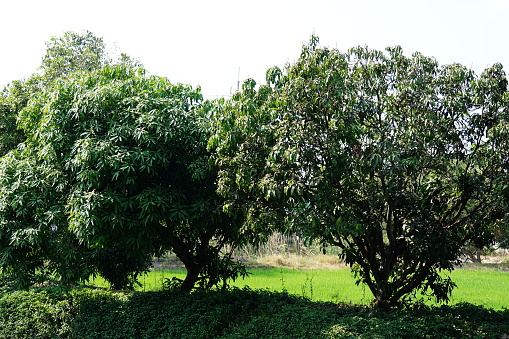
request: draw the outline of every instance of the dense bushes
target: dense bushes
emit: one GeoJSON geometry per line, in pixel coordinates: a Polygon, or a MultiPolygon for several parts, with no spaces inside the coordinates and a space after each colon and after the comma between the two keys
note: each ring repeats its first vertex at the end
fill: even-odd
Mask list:
{"type": "Polygon", "coordinates": [[[60,293],[55,294],[48,291],[36,291],[24,292],[18,291],[3,295],[0,300],[0,338],[69,338],[71,331],[70,327],[76,315],[76,305],[72,299],[68,299],[60,293]]]}
{"type": "Polygon", "coordinates": [[[363,338],[440,337],[444,338],[475,337],[498,338],[509,332],[509,311],[495,311],[468,304],[449,306],[410,312],[403,310],[388,312],[372,311],[362,307],[312,303],[305,299],[283,293],[246,290],[197,292],[188,294],[178,292],[116,293],[99,290],[78,289],[67,291],[55,289],[12,292],[0,295],[0,338],[234,338],[363,338]]]}

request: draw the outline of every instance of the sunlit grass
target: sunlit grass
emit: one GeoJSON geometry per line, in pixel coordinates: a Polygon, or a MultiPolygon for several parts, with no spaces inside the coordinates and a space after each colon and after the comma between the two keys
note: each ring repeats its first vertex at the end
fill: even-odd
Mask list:
{"type": "MultiPolygon", "coordinates": [[[[332,270],[300,270],[272,268],[249,270],[252,274],[246,279],[239,279],[231,285],[241,288],[247,286],[253,289],[267,289],[273,291],[285,291],[289,293],[304,296],[316,301],[329,301],[337,303],[358,304],[368,305],[372,299],[369,289],[361,285],[356,287],[351,271],[347,268],[332,270]]],[[[509,273],[505,271],[477,267],[473,268],[458,269],[452,272],[451,277],[458,286],[453,292],[451,304],[466,302],[499,310],[509,307],[509,273]]],[[[139,291],[155,291],[161,289],[164,279],[175,277],[182,279],[185,277],[185,271],[152,271],[138,280],[143,285],[135,289],[139,291]]],[[[100,287],[108,287],[107,283],[101,278],[96,278],[91,284],[100,287]]]]}
{"type": "MultiPolygon", "coordinates": [[[[166,279],[171,279],[172,277],[176,277],[180,279],[184,279],[186,274],[187,273],[183,270],[170,271],[166,270],[155,270],[143,275],[138,278],[138,283],[142,286],[135,286],[135,291],[158,291],[162,289],[163,283],[166,279]]],[[[102,277],[98,276],[87,282],[87,285],[91,285],[96,287],[105,288],[109,288],[109,285],[102,277]]]]}
{"type": "Polygon", "coordinates": [[[286,291],[290,293],[304,296],[316,301],[328,301],[357,304],[365,304],[369,303],[370,293],[362,286],[356,286],[355,281],[349,269],[327,270],[310,270],[274,269],[252,271],[252,275],[245,279],[236,281],[233,285],[239,287],[249,286],[254,289],[268,289],[274,291],[286,291]]]}
{"type": "MultiPolygon", "coordinates": [[[[368,304],[370,300],[370,293],[362,286],[356,286],[355,282],[349,269],[325,270],[298,270],[273,268],[271,269],[263,269],[249,270],[251,274],[245,279],[239,278],[230,285],[241,288],[247,286],[253,289],[267,289],[273,291],[286,291],[291,294],[301,295],[316,301],[331,301],[339,303],[358,304],[368,304]]],[[[185,271],[152,271],[141,277],[138,281],[143,286],[136,286],[135,290],[140,291],[154,291],[161,290],[164,280],[174,277],[184,279],[185,275],[185,271]]],[[[99,276],[89,283],[98,287],[109,288],[108,283],[99,276]]]]}
{"type": "Polygon", "coordinates": [[[457,288],[453,292],[451,302],[456,303],[466,302],[491,308],[501,310],[499,309],[509,308],[509,272],[492,269],[487,269],[479,266],[478,268],[458,269],[451,273],[451,279],[457,284],[457,288]]]}

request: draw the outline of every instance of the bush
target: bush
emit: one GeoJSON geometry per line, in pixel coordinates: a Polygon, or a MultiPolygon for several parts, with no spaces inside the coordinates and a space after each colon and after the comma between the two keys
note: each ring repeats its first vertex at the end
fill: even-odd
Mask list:
{"type": "Polygon", "coordinates": [[[62,295],[56,295],[47,290],[37,292],[31,291],[17,291],[8,293],[1,296],[0,301],[0,337],[6,339],[11,338],[15,339],[24,338],[68,338],[70,334],[70,327],[75,316],[72,300],[64,298],[62,295]]]}
{"type": "Polygon", "coordinates": [[[129,255],[128,251],[117,245],[116,245],[96,250],[94,257],[97,269],[101,276],[110,284],[112,288],[117,290],[126,289],[134,289],[135,284],[139,284],[137,281],[138,277],[145,272],[148,272],[149,268],[152,264],[152,255],[149,253],[135,256],[129,255]]]}
{"type": "Polygon", "coordinates": [[[65,290],[53,288],[19,292],[0,292],[0,338],[123,338],[258,338],[464,338],[499,338],[509,333],[509,310],[496,311],[468,304],[417,310],[398,310],[389,312],[373,311],[362,306],[340,305],[329,303],[314,303],[304,298],[283,293],[245,289],[241,290],[199,291],[189,294],[177,291],[116,293],[101,290],[79,289],[65,290]]]}

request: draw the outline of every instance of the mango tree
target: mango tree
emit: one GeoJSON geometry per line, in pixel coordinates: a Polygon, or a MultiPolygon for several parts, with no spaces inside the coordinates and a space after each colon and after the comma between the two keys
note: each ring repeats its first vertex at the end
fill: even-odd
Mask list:
{"type": "MultiPolygon", "coordinates": [[[[118,59],[109,57],[102,39],[87,31],[81,34],[74,32],[66,32],[60,37],[54,37],[46,43],[47,49],[38,72],[26,79],[12,81],[0,94],[0,130],[2,135],[0,139],[0,154],[4,155],[11,150],[13,152],[5,159],[4,166],[11,166],[11,161],[19,157],[24,158],[27,150],[23,144],[27,137],[22,129],[18,128],[17,121],[19,114],[27,105],[31,98],[40,94],[51,87],[53,82],[60,78],[67,77],[73,72],[82,71],[89,71],[101,68],[108,64],[120,64],[136,68],[140,64],[123,53],[118,59]],[[21,150],[15,150],[19,144],[21,150]]],[[[123,267],[137,265],[126,259],[122,249],[117,247],[108,249],[90,251],[81,245],[69,234],[64,236],[65,228],[60,227],[58,232],[46,233],[46,242],[58,250],[45,250],[45,254],[58,253],[61,258],[51,260],[47,260],[42,256],[34,261],[57,264],[48,266],[59,271],[63,282],[82,279],[78,276],[87,276],[92,272],[91,267],[95,266],[100,272],[108,272],[109,279],[113,278],[112,284],[118,286],[125,286],[131,284],[125,275],[114,273],[119,270],[128,272],[131,268],[123,267]],[[86,273],[77,275],[71,267],[86,273]],[[86,258],[92,259],[96,264],[86,263],[86,258]],[[100,259],[107,255],[111,259],[105,260],[100,259]],[[118,262],[117,266],[112,266],[112,262],[118,262]],[[56,263],[62,263],[62,268],[56,263]],[[62,270],[67,271],[64,275],[62,270]],[[80,261],[79,265],[76,260],[80,261]]],[[[20,192],[29,187],[34,188],[34,182],[22,179],[26,177],[30,178],[35,173],[29,174],[26,169],[34,170],[33,165],[27,166],[20,162],[12,165],[11,170],[18,172],[16,189],[20,192]]],[[[25,274],[28,268],[33,266],[27,257],[22,256],[19,262],[21,266],[15,269],[19,277],[25,277],[17,280],[24,286],[30,282],[29,275],[25,274]]],[[[44,182],[38,182],[40,191],[48,194],[55,191],[52,186],[45,186],[44,182]]],[[[143,268],[147,266],[147,260],[141,260],[143,268]]],[[[27,252],[34,245],[26,244],[27,252]]],[[[14,252],[4,253],[7,259],[14,252]]],[[[25,206],[31,206],[30,201],[24,201],[25,206]]],[[[17,241],[18,246],[22,245],[17,241]]],[[[11,215],[6,218],[14,217],[11,215]]]]}
{"type": "Polygon", "coordinates": [[[145,264],[152,256],[167,250],[173,250],[186,266],[187,276],[180,286],[186,292],[197,286],[208,287],[235,277],[241,269],[224,250],[233,248],[249,239],[240,222],[222,212],[222,199],[215,193],[216,169],[206,148],[208,137],[206,126],[207,106],[201,106],[201,92],[186,85],[170,83],[166,78],[145,75],[144,70],[120,65],[105,67],[97,71],[70,74],[66,79],[60,79],[31,99],[20,115],[19,122],[27,137],[23,151],[17,151],[2,162],[5,169],[0,172],[2,183],[0,214],[2,222],[3,253],[12,253],[10,257],[4,255],[1,264],[4,269],[16,271],[20,256],[33,258],[32,273],[43,265],[52,265],[53,237],[61,231],[75,238],[77,246],[84,246],[92,252],[92,258],[86,262],[111,281],[125,286],[125,273],[134,278],[146,268],[145,264]],[[120,268],[96,262],[109,258],[99,253],[117,254],[119,248],[121,261],[134,263],[130,267],[120,268]],[[16,169],[21,166],[27,167],[27,174],[22,176],[16,169]],[[116,272],[124,276],[115,277],[116,272]]]}
{"type": "Polygon", "coordinates": [[[461,250],[467,243],[482,247],[491,242],[497,223],[502,223],[506,212],[507,182],[507,81],[500,65],[494,65],[477,78],[473,72],[458,64],[439,66],[435,59],[416,53],[407,58],[399,47],[389,48],[384,52],[361,47],[342,53],[334,49],[318,48],[318,39],[314,36],[309,45],[304,46],[300,58],[282,71],[276,68],[268,72],[269,88],[261,86],[258,94],[253,85],[232,98],[216,116],[216,135],[211,139],[217,150],[221,172],[220,190],[228,200],[227,206],[245,207],[254,212],[248,216],[253,224],[269,222],[320,240],[324,246],[334,245],[341,249],[341,258],[352,267],[358,282],[366,284],[374,297],[374,308],[389,308],[411,299],[419,290],[441,301],[447,301],[455,284],[441,271],[450,271],[460,263],[461,250]],[[265,99],[245,104],[246,95],[265,99]]]}

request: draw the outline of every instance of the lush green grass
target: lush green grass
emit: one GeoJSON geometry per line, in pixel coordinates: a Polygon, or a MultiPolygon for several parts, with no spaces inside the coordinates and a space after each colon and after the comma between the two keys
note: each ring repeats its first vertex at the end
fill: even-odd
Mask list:
{"type": "MultiPolygon", "coordinates": [[[[329,270],[319,270],[307,271],[284,269],[258,269],[251,270],[252,274],[246,279],[236,281],[233,285],[240,288],[247,286],[253,289],[266,289],[277,292],[286,291],[291,294],[303,296],[315,301],[327,301],[339,303],[368,305],[371,300],[371,292],[363,286],[356,286],[354,279],[349,269],[329,270]]],[[[509,272],[481,267],[476,268],[458,269],[452,272],[451,277],[458,286],[453,292],[452,299],[453,304],[465,302],[499,310],[509,307],[509,272]]],[[[182,279],[185,275],[185,271],[153,271],[139,280],[144,285],[137,289],[141,291],[156,291],[161,289],[163,280],[175,276],[182,279]]],[[[99,278],[92,283],[97,286],[107,287],[106,283],[99,278]]]]}
{"type": "Polygon", "coordinates": [[[456,303],[467,302],[473,304],[495,309],[509,309],[509,271],[504,271],[480,267],[473,269],[459,269],[452,272],[451,277],[458,287],[453,291],[451,303],[456,303]]]}
{"type": "Polygon", "coordinates": [[[369,290],[365,290],[365,286],[356,286],[355,281],[349,269],[304,271],[285,269],[270,269],[268,270],[255,270],[249,278],[235,282],[234,286],[241,287],[248,286],[255,289],[268,289],[272,291],[286,291],[291,294],[301,295],[316,301],[330,301],[338,303],[357,304],[369,304],[371,296],[369,290]]]}
{"type": "MultiPolygon", "coordinates": [[[[331,271],[299,271],[273,269],[269,270],[259,270],[253,271],[253,275],[243,281],[239,281],[234,285],[240,287],[247,285],[253,288],[263,289],[267,288],[273,291],[281,291],[285,289],[292,294],[302,295],[317,301],[327,301],[360,304],[369,304],[372,297],[370,290],[361,285],[356,287],[355,281],[349,269],[343,269],[331,271]]],[[[500,310],[509,307],[509,272],[492,269],[481,268],[457,269],[451,273],[451,277],[458,287],[453,291],[451,303],[455,304],[465,302],[500,310]]]]}
{"type": "MultiPolygon", "coordinates": [[[[348,269],[332,270],[320,270],[306,271],[286,269],[259,269],[250,271],[252,274],[246,279],[239,279],[231,285],[241,288],[248,286],[253,289],[265,289],[278,292],[286,291],[288,293],[306,297],[316,301],[330,301],[338,303],[357,304],[368,304],[370,300],[370,292],[362,286],[356,286],[351,273],[348,269]]],[[[175,277],[182,279],[185,277],[185,271],[152,271],[138,280],[143,285],[135,289],[139,291],[156,291],[161,289],[163,280],[175,277]]],[[[102,278],[97,278],[90,284],[100,287],[108,287],[108,285],[102,278]]]]}

